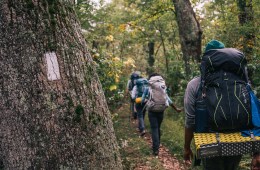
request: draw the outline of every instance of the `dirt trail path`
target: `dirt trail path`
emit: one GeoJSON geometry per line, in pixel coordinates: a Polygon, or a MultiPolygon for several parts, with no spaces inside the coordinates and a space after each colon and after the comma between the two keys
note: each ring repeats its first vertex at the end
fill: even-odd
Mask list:
{"type": "Polygon", "coordinates": [[[151,137],[149,132],[146,133],[144,137],[140,137],[139,134],[136,129],[137,125],[137,121],[132,119],[129,119],[129,105],[125,104],[121,108],[117,110],[118,118],[118,123],[115,127],[115,130],[117,134],[121,134],[119,142],[124,144],[119,144],[121,148],[121,155],[125,156],[126,157],[121,159],[125,160],[123,164],[127,162],[128,166],[128,167],[124,169],[145,170],[152,170],[156,169],[161,170],[161,169],[170,170],[183,170],[187,169],[182,162],[183,161],[179,161],[176,157],[171,154],[167,148],[161,145],[159,150],[159,154],[156,158],[154,155],[153,156],[151,151],[148,151],[151,153],[146,154],[145,159],[145,161],[140,161],[142,160],[144,156],[139,158],[137,157],[141,154],[136,154],[135,148],[140,148],[140,146],[138,146],[138,142],[134,142],[134,140],[139,140],[143,141],[148,149],[151,150],[152,142],[151,137]],[[124,130],[125,128],[125,132],[121,132],[124,130]],[[153,165],[157,163],[159,165],[153,165]],[[126,135],[124,136],[122,138],[122,135],[126,135]],[[124,138],[125,140],[121,139],[124,138]]]}
{"type": "MultiPolygon", "coordinates": [[[[169,148],[168,150],[165,146],[161,145],[159,149],[159,155],[155,158],[159,159],[162,164],[162,165],[165,169],[166,170],[184,170],[186,169],[182,162],[181,164],[180,161],[169,152],[169,148]]],[[[146,133],[144,137],[142,137],[147,143],[150,147],[152,146],[152,142],[151,135],[150,133],[146,133]]],[[[147,170],[151,167],[139,166],[141,167],[136,167],[135,170],[147,170]]],[[[135,127],[137,122],[136,122],[132,120],[132,124],[133,128],[135,127]]],[[[154,157],[152,154],[151,157],[154,157]]],[[[138,133],[135,134],[138,135],[138,133]]]]}

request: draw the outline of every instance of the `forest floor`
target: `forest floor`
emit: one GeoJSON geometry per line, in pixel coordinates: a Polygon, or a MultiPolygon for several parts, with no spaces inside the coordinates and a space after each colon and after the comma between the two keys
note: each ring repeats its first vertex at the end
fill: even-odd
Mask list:
{"type": "Polygon", "coordinates": [[[183,170],[188,169],[183,163],[183,162],[179,160],[173,155],[169,151],[169,149],[161,145],[159,151],[159,155],[155,157],[152,153],[151,145],[152,146],[151,136],[148,129],[146,134],[142,138],[140,135],[137,128],[137,120],[131,119],[129,115],[129,104],[125,104],[120,108],[114,114],[114,126],[116,134],[120,148],[120,151],[123,163],[124,169],[131,170],[183,170]]]}
{"type": "MultiPolygon", "coordinates": [[[[119,144],[121,157],[124,170],[186,170],[190,169],[195,170],[200,170],[203,168],[200,166],[192,167],[184,164],[181,156],[182,152],[176,145],[169,145],[168,148],[162,144],[160,147],[158,156],[154,156],[152,153],[152,143],[151,139],[149,123],[147,117],[147,113],[145,118],[146,132],[147,132],[142,138],[140,135],[137,128],[137,120],[131,119],[129,111],[129,103],[125,103],[112,114],[113,117],[114,127],[118,143],[119,144]]],[[[251,160],[249,155],[244,155],[240,163],[239,170],[249,170],[251,160]]],[[[177,145],[183,146],[178,138],[184,139],[182,137],[178,137],[181,133],[180,131],[179,134],[171,134],[170,137],[174,139],[174,141],[178,143],[177,145]]],[[[176,132],[181,130],[171,124],[171,128],[175,129],[176,132]]],[[[164,120],[163,125],[168,124],[167,120],[164,120]]]]}

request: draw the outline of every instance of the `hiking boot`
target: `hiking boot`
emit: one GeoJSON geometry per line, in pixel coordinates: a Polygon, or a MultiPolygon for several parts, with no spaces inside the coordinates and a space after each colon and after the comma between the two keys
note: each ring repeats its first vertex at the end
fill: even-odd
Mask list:
{"type": "Polygon", "coordinates": [[[133,117],[136,121],[137,117],[137,113],[136,111],[133,115],[133,117]]]}
{"type": "Polygon", "coordinates": [[[143,130],[140,135],[140,136],[144,136],[146,132],[144,131],[146,130],[143,130]]]}
{"type": "Polygon", "coordinates": [[[154,156],[158,156],[159,152],[158,149],[157,151],[153,151],[153,154],[154,156]]]}

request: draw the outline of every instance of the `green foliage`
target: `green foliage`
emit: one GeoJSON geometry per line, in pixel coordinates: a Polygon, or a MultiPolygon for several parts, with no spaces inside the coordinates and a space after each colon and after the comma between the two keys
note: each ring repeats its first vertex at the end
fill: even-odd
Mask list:
{"type": "Polygon", "coordinates": [[[184,128],[183,121],[183,120],[181,121],[177,119],[178,120],[174,120],[174,118],[172,114],[176,114],[177,113],[172,113],[170,114],[165,116],[164,123],[163,121],[162,128],[162,135],[161,140],[163,145],[167,146],[171,151],[173,153],[180,159],[182,158],[182,155],[184,143],[184,131],[183,126],[184,128]]]}
{"type": "MultiPolygon", "coordinates": [[[[127,80],[131,72],[135,70],[141,71],[143,76],[147,76],[146,71],[152,69],[148,67],[148,42],[154,41],[155,45],[155,49],[154,53],[155,61],[153,70],[162,74],[166,77],[167,83],[170,88],[171,96],[179,95],[183,95],[188,81],[193,77],[199,74],[199,64],[191,60],[189,64],[191,67],[191,75],[185,75],[184,65],[178,32],[178,27],[175,18],[173,4],[171,0],[158,1],[152,0],[114,0],[108,4],[97,5],[88,0],[79,0],[77,10],[78,15],[82,24],[83,31],[89,48],[96,64],[100,80],[109,103],[109,107],[116,107],[116,103],[120,103],[126,87],[127,80]]],[[[226,1],[222,0],[217,1],[195,0],[191,0],[194,10],[203,30],[202,49],[207,42],[212,39],[217,39],[223,42],[228,47],[234,47],[243,50],[244,35],[250,32],[255,33],[256,42],[249,42],[247,46],[253,49],[252,60],[249,65],[253,70],[253,81],[256,89],[258,92],[260,82],[258,74],[259,57],[259,30],[257,26],[259,24],[259,2],[253,0],[253,6],[255,22],[240,26],[238,18],[239,11],[235,1],[230,0],[226,1]]]]}
{"type": "MultiPolygon", "coordinates": [[[[135,70],[140,70],[144,76],[147,76],[145,72],[151,68],[148,68],[148,42],[155,42],[155,49],[154,53],[155,61],[153,70],[164,75],[171,95],[174,102],[179,106],[183,106],[183,98],[185,89],[188,82],[191,78],[200,74],[199,69],[199,64],[192,60],[189,63],[191,70],[191,75],[185,75],[184,65],[177,24],[175,20],[174,8],[171,0],[155,1],[157,0],[114,0],[109,4],[96,5],[89,0],[78,0],[77,13],[80,19],[85,37],[95,63],[100,80],[110,109],[116,108],[121,104],[127,81],[131,72],[135,70]],[[166,66],[166,60],[168,63],[168,69],[166,66]]],[[[238,16],[240,12],[236,1],[230,0],[191,0],[196,16],[199,21],[203,31],[202,42],[202,51],[207,42],[213,39],[217,39],[223,42],[228,47],[234,47],[242,50],[245,46],[252,49],[251,59],[248,64],[249,69],[252,70],[252,77],[253,87],[257,92],[258,97],[260,97],[260,45],[259,37],[260,33],[259,27],[260,23],[260,5],[258,0],[253,0],[254,22],[249,22],[243,25],[240,24],[238,16]],[[255,40],[246,42],[245,39],[249,35],[255,36],[255,40]]],[[[129,125],[124,122],[120,122],[120,112],[113,114],[115,128],[121,149],[120,149],[125,169],[134,169],[133,162],[145,163],[149,154],[149,149],[141,139],[134,134],[129,125]],[[122,145],[127,140],[129,148],[122,145]]],[[[172,153],[177,155],[181,159],[182,155],[184,118],[184,113],[177,114],[172,109],[168,109],[162,127],[163,132],[162,143],[169,148],[172,153]]],[[[250,157],[246,156],[241,163],[240,169],[247,169],[250,157]]],[[[146,116],[146,121],[147,129],[149,129],[149,124],[146,116]]],[[[151,167],[156,167],[157,161],[150,161],[156,164],[151,167]]],[[[125,110],[121,112],[129,112],[125,110]]]]}
{"type": "MultiPolygon", "coordinates": [[[[206,44],[209,40],[213,39],[217,39],[222,41],[227,47],[231,47],[239,49],[244,52],[249,62],[248,65],[250,72],[251,72],[250,77],[252,81],[254,89],[258,92],[258,97],[260,92],[259,69],[259,58],[260,60],[259,51],[259,39],[260,31],[257,26],[259,23],[260,10],[259,9],[259,2],[253,0],[252,3],[253,8],[254,22],[249,21],[243,25],[239,22],[239,18],[240,12],[238,5],[242,6],[241,5],[240,1],[230,1],[232,0],[225,1],[222,0],[218,1],[206,2],[204,6],[205,8],[200,15],[204,17],[201,19],[201,23],[204,33],[204,40],[203,44],[206,44]],[[255,37],[254,40],[249,38],[255,37]]],[[[250,1],[242,1],[247,3],[250,1]]]]}
{"type": "Polygon", "coordinates": [[[81,20],[82,26],[85,31],[85,36],[88,44],[91,49],[92,57],[96,64],[100,80],[108,102],[111,109],[122,101],[123,94],[126,87],[127,80],[130,74],[135,68],[135,62],[137,54],[139,50],[137,46],[133,42],[136,42],[131,38],[135,37],[135,33],[129,30],[128,20],[127,17],[130,14],[121,9],[124,5],[123,1],[104,8],[101,11],[92,4],[85,1],[80,1],[78,8],[78,14],[81,20]],[[134,50],[137,49],[138,51],[134,50]]]}
{"type": "Polygon", "coordinates": [[[121,104],[120,102],[124,96],[123,97],[123,92],[124,86],[122,85],[122,81],[120,81],[121,75],[121,69],[123,68],[123,64],[119,58],[111,56],[113,55],[111,54],[106,54],[102,53],[100,54],[94,49],[95,50],[92,50],[93,61],[94,60],[96,65],[96,69],[103,87],[104,92],[108,102],[109,106],[111,106],[111,109],[115,107],[119,104],[121,104]]]}

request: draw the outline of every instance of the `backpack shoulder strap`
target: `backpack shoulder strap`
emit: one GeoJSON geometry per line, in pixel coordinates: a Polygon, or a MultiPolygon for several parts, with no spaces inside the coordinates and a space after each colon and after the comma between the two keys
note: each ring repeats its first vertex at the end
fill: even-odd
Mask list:
{"type": "Polygon", "coordinates": [[[152,98],[152,91],[151,87],[148,87],[148,93],[149,99],[147,100],[151,100],[152,98]]]}
{"type": "Polygon", "coordinates": [[[199,89],[201,90],[203,96],[207,95],[206,94],[205,80],[206,70],[206,65],[205,61],[202,61],[201,64],[200,68],[201,76],[201,80],[199,89]]]}
{"type": "Polygon", "coordinates": [[[196,98],[196,100],[201,93],[202,95],[202,88],[203,90],[202,86],[202,82],[200,82],[198,89],[195,96],[196,98]]]}
{"type": "Polygon", "coordinates": [[[251,83],[249,79],[247,67],[245,66],[243,71],[245,76],[246,81],[250,86],[251,83]]]}

